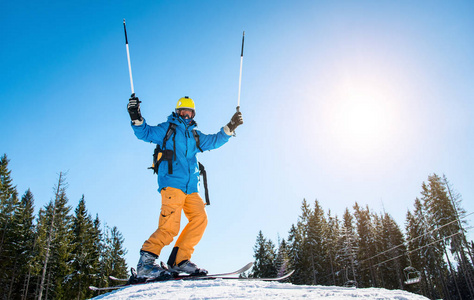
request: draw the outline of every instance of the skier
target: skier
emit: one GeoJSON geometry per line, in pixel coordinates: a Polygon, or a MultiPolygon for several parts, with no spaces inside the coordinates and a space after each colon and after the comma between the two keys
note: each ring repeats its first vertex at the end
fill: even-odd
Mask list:
{"type": "Polygon", "coordinates": [[[169,116],[167,121],[156,126],[149,126],[141,114],[139,100],[132,92],[127,108],[131,118],[132,127],[137,138],[147,142],[152,142],[161,146],[163,159],[158,168],[158,190],[161,194],[162,200],[158,229],[144,243],[140,251],[140,256],[137,268],[137,276],[146,278],[169,277],[173,273],[185,273],[193,275],[207,275],[207,270],[197,267],[190,259],[195,247],[203,236],[207,223],[207,216],[204,203],[198,192],[199,178],[199,170],[196,154],[201,151],[216,149],[226,143],[239,125],[243,124],[242,114],[238,111],[232,116],[231,121],[216,134],[204,134],[194,128],[198,126],[194,120],[196,113],[194,101],[187,96],[179,99],[174,112],[169,116]],[[189,222],[178,237],[169,259],[167,270],[155,263],[163,247],[170,244],[179,233],[181,214],[183,210],[189,222]],[[174,133],[169,137],[170,124],[174,124],[174,133]],[[164,137],[168,135],[169,141],[164,137]],[[197,133],[197,137],[193,136],[197,133]]]}

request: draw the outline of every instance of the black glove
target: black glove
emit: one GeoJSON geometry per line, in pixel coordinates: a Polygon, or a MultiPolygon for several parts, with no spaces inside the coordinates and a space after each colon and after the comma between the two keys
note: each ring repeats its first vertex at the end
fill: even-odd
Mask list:
{"type": "Polygon", "coordinates": [[[135,96],[135,93],[133,93],[130,98],[127,107],[130,117],[132,121],[142,121],[143,119],[141,115],[140,109],[140,105],[141,101],[139,101],[138,97],[135,96]]]}
{"type": "Polygon", "coordinates": [[[231,132],[235,132],[234,131],[239,125],[243,124],[242,113],[239,111],[237,111],[232,117],[230,121],[227,125],[227,126],[231,132]]]}

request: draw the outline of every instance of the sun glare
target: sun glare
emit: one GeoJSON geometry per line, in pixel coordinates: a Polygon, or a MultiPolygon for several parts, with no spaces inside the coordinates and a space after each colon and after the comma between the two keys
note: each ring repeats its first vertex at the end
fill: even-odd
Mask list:
{"type": "Polygon", "coordinates": [[[394,114],[392,107],[391,97],[382,91],[374,88],[366,88],[356,87],[345,89],[328,104],[330,112],[327,115],[327,123],[330,127],[331,137],[336,144],[336,146],[345,152],[351,152],[355,154],[368,154],[379,149],[384,146],[392,133],[394,114]]]}

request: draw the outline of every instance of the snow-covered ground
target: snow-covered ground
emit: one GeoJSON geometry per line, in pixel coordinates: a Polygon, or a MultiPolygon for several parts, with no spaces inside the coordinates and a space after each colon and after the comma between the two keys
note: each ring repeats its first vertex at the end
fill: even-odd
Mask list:
{"type": "Polygon", "coordinates": [[[92,299],[208,299],[326,299],[355,299],[353,298],[368,299],[424,300],[429,299],[422,296],[404,291],[398,290],[390,290],[375,288],[360,289],[339,287],[317,286],[300,286],[287,283],[252,281],[234,281],[218,279],[210,281],[175,281],[151,283],[142,285],[131,286],[105,294],[98,296],[92,299]]]}

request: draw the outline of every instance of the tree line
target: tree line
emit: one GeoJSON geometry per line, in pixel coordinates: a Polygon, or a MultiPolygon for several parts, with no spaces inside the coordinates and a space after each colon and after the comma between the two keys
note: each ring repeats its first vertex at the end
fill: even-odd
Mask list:
{"type": "Polygon", "coordinates": [[[101,287],[109,285],[109,276],[123,277],[128,275],[125,257],[126,251],[123,246],[124,239],[117,227],[102,226],[98,215],[93,219],[87,210],[84,196],[83,195],[73,213],[66,194],[67,185],[65,174],[61,172],[55,185],[52,200],[35,214],[33,193],[28,189],[20,199],[11,177],[11,171],[8,166],[9,161],[5,153],[0,159],[0,298],[5,299],[84,299],[94,296],[88,287],[92,285],[101,287]]]}
{"type": "Polygon", "coordinates": [[[441,177],[433,173],[422,185],[421,196],[415,199],[413,209],[406,212],[405,233],[388,212],[375,213],[367,207],[362,207],[356,202],[350,211],[347,207],[341,218],[329,212],[325,212],[317,200],[312,207],[305,199],[303,200],[297,223],[292,225],[286,239],[279,240],[277,246],[259,231],[254,248],[255,265],[249,276],[262,278],[283,274],[289,270],[296,270],[289,281],[295,284],[306,285],[331,285],[367,288],[376,287],[391,289],[403,289],[420,294],[432,299],[474,299],[474,257],[472,251],[474,244],[466,238],[466,221],[467,213],[461,207],[462,196],[454,191],[446,176],[441,177]]]}

